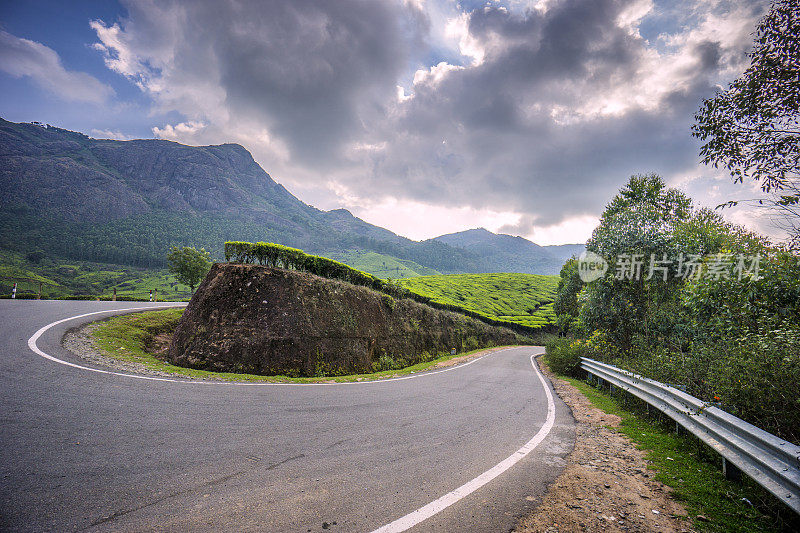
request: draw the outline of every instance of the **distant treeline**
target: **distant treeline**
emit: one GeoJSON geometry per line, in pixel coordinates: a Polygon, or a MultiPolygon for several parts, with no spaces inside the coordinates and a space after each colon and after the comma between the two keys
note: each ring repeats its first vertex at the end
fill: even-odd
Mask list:
{"type": "Polygon", "coordinates": [[[516,323],[493,319],[483,314],[472,311],[459,306],[438,302],[429,297],[419,294],[390,281],[381,279],[334,260],[309,254],[300,249],[292,248],[278,244],[261,242],[255,243],[228,240],[225,244],[225,258],[228,262],[257,264],[273,267],[280,267],[308,272],[325,278],[339,280],[376,290],[395,298],[408,298],[435,308],[455,312],[478,319],[490,325],[506,327],[523,334],[530,334],[540,332],[541,328],[528,327],[516,323]]]}
{"type": "Polygon", "coordinates": [[[475,272],[481,270],[479,257],[475,254],[433,240],[420,242],[403,239],[396,242],[384,241],[365,236],[339,232],[321,223],[305,221],[282,221],[280,225],[253,218],[237,218],[224,214],[200,214],[159,210],[102,224],[89,224],[47,218],[26,207],[6,208],[0,214],[0,248],[26,253],[40,248],[50,257],[152,268],[166,268],[166,254],[171,246],[192,246],[209,250],[214,258],[222,258],[223,250],[219,243],[231,240],[262,241],[280,242],[310,250],[319,251],[335,249],[346,250],[358,249],[374,251],[407,260],[444,272],[475,272]]]}

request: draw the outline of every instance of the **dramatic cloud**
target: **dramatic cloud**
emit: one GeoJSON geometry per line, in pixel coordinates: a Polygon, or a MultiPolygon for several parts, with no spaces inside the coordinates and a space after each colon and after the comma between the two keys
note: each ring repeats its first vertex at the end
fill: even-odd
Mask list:
{"type": "Polygon", "coordinates": [[[559,233],[587,236],[604,205],[631,173],[658,172],[672,183],[691,182],[694,191],[714,187],[709,173],[698,166],[698,146],[688,131],[701,100],[745,69],[751,33],[765,6],[760,1],[551,0],[537,2],[493,2],[468,11],[448,1],[249,2],[130,3],[127,19],[93,23],[107,66],[136,83],[154,102],[159,113],[177,112],[184,118],[152,129],[156,136],[189,143],[241,142],[280,181],[323,209],[344,205],[368,219],[416,237],[431,236],[455,220],[557,242],[559,233]],[[394,224],[379,213],[393,208],[396,213],[421,213],[432,235],[408,222],[412,218],[401,214],[394,224]]]}
{"type": "Polygon", "coordinates": [[[265,2],[257,1],[223,2],[215,0],[186,3],[130,3],[129,18],[118,24],[91,23],[101,41],[95,46],[104,53],[108,67],[131,79],[154,98],[161,110],[177,110],[191,121],[208,125],[204,138],[240,130],[258,138],[280,139],[279,152],[288,149],[294,162],[324,169],[338,160],[343,144],[364,134],[364,115],[385,114],[387,103],[395,101],[397,79],[406,62],[408,28],[403,25],[410,8],[371,0],[329,2],[285,1],[265,2]]]}
{"type": "Polygon", "coordinates": [[[62,64],[58,54],[52,49],[37,42],[17,37],[0,29],[0,69],[14,77],[30,77],[35,83],[64,100],[100,104],[104,103],[114,95],[114,90],[87,73],[66,70],[62,64]]]}

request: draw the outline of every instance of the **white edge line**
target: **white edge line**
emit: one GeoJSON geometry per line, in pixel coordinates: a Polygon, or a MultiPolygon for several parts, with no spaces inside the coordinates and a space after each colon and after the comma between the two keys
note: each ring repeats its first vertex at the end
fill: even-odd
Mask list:
{"type": "Polygon", "coordinates": [[[465,484],[424,506],[396,520],[373,531],[373,533],[399,533],[407,530],[447,508],[485,485],[503,473],[525,457],[545,439],[553,427],[555,419],[555,406],[552,394],[543,376],[535,364],[534,357],[539,354],[535,354],[531,356],[531,363],[546,393],[548,404],[546,421],[533,438],[510,456],[493,467],[465,484]]]}
{"type": "Polygon", "coordinates": [[[442,373],[468,366],[490,355],[514,348],[506,348],[485,354],[466,363],[455,365],[445,369],[437,371],[421,372],[417,374],[402,377],[368,380],[357,382],[311,383],[242,382],[209,381],[197,380],[185,380],[117,372],[85,366],[63,360],[46,353],[37,347],[37,341],[46,331],[55,326],[69,321],[100,314],[111,313],[120,313],[153,309],[166,309],[179,306],[153,306],[104,310],[69,317],[51,323],[41,328],[29,338],[28,345],[29,349],[48,360],[68,366],[99,373],[145,380],[177,383],[211,385],[262,386],[312,386],[361,385],[374,384],[413,379],[442,373]]]}

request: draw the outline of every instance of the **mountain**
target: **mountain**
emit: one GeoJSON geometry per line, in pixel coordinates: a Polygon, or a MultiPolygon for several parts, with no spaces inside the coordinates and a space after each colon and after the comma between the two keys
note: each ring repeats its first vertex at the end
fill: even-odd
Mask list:
{"type": "MultiPolygon", "coordinates": [[[[324,255],[367,258],[376,264],[375,257],[347,253],[358,250],[396,258],[413,271],[558,273],[562,256],[519,237],[494,234],[481,228],[416,242],[366,222],[344,209],[321,211],[300,201],[262,169],[244,147],[234,144],[195,147],[157,139],[122,141],[91,138],[81,133],[38,123],[15,123],[0,119],[0,249],[26,253],[40,249],[50,257],[148,267],[164,266],[166,253],[173,244],[207,248],[219,260],[225,240],[276,242],[324,255]]],[[[384,266],[386,259],[379,260],[380,268],[398,274],[402,266],[384,266]]]]}
{"type": "Polygon", "coordinates": [[[562,264],[568,259],[574,256],[578,256],[585,251],[586,247],[585,244],[565,244],[563,245],[553,245],[543,246],[544,249],[553,256],[559,259],[562,264]]]}
{"type": "Polygon", "coordinates": [[[84,134],[37,123],[14,123],[0,119],[0,248],[25,252],[39,248],[52,256],[139,266],[162,266],[170,245],[192,245],[209,249],[217,259],[222,257],[222,244],[227,240],[272,241],[318,253],[354,249],[369,250],[416,262],[439,271],[473,271],[478,268],[478,256],[437,242],[416,242],[359,219],[346,210],[321,211],[302,202],[271,178],[242,146],[235,144],[192,147],[161,139],[122,141],[89,138],[84,134]]]}
{"type": "Polygon", "coordinates": [[[558,274],[565,260],[575,253],[579,254],[584,249],[583,245],[575,244],[552,246],[540,246],[522,237],[503,234],[495,234],[483,228],[478,228],[440,236],[433,239],[439,242],[474,253],[481,258],[481,272],[511,272],[549,274],[558,274]]]}

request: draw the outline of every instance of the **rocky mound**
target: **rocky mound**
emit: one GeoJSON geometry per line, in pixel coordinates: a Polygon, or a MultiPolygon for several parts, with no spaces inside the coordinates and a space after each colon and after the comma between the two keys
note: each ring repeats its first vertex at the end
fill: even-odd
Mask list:
{"type": "Polygon", "coordinates": [[[520,343],[523,339],[508,329],[490,326],[474,319],[450,312],[440,311],[408,299],[397,299],[369,289],[300,272],[259,266],[226,263],[214,265],[190,302],[176,330],[168,352],[168,361],[181,366],[216,371],[295,376],[336,375],[370,372],[393,362],[403,366],[429,360],[454,348],[459,352],[486,346],[520,343]]]}

